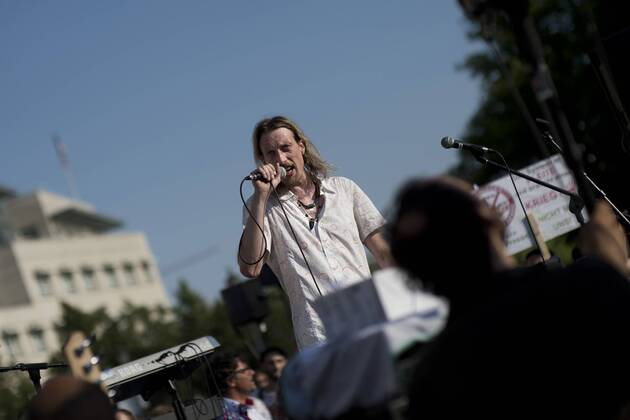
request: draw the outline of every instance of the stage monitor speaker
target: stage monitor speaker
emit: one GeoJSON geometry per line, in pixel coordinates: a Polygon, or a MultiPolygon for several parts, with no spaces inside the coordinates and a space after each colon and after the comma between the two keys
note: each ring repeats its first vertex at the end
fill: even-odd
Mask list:
{"type": "Polygon", "coordinates": [[[280,283],[275,274],[267,264],[264,264],[260,274],[257,279],[261,282],[262,286],[266,286],[281,287],[280,283]]]}
{"type": "Polygon", "coordinates": [[[234,326],[239,326],[254,322],[259,322],[267,316],[269,312],[265,294],[263,290],[261,282],[257,279],[251,279],[226,288],[221,291],[223,300],[227,308],[228,314],[231,321],[234,326]]]}

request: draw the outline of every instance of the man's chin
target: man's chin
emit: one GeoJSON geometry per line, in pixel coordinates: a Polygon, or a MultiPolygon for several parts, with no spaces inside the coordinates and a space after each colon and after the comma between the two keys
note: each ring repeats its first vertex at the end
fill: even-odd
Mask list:
{"type": "Polygon", "coordinates": [[[281,185],[288,189],[290,189],[298,184],[293,178],[290,179],[286,178],[282,180],[281,185]]]}
{"type": "Polygon", "coordinates": [[[291,188],[301,185],[300,180],[302,180],[307,176],[302,173],[299,173],[294,170],[291,174],[292,175],[288,175],[282,180],[282,184],[286,187],[290,189],[291,188]]]}

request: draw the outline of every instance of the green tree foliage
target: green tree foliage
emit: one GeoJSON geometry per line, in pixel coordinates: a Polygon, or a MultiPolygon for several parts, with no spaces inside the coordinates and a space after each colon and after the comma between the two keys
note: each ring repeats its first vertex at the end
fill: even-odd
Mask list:
{"type": "MultiPolygon", "coordinates": [[[[61,342],[65,342],[71,332],[78,330],[96,336],[95,350],[101,358],[102,369],[113,367],[207,335],[213,336],[220,343],[222,348],[247,355],[247,346],[231,325],[225,305],[220,299],[210,302],[188,286],[185,280],[180,280],[172,307],[144,307],[125,302],[119,312],[112,314],[102,307],[86,311],[62,302],[62,316],[55,326],[61,342]]],[[[271,313],[265,321],[268,328],[265,339],[269,345],[279,346],[291,354],[295,348],[290,318],[283,291],[270,287],[267,295],[271,313]]],[[[32,385],[24,375],[0,375],[0,412],[12,419],[26,406],[27,401],[34,393],[32,385]],[[10,378],[11,386],[7,385],[10,378]]],[[[194,392],[205,393],[207,384],[198,374],[193,380],[194,392]]],[[[160,391],[151,401],[153,405],[168,402],[166,395],[160,391]]],[[[235,284],[242,280],[233,273],[228,273],[226,283],[235,284]]],[[[56,362],[64,360],[64,356],[59,352],[50,358],[56,362]]],[[[187,385],[185,399],[193,392],[187,385]]],[[[67,372],[58,369],[52,374],[62,374],[67,372]]],[[[249,357],[253,363],[255,357],[249,357]]]]}
{"type": "MultiPolygon", "coordinates": [[[[63,342],[72,331],[79,330],[89,334],[94,333],[97,338],[96,346],[102,358],[102,362],[106,367],[115,366],[203,336],[211,335],[224,347],[239,351],[244,347],[230,325],[224,305],[221,301],[209,303],[199,294],[190,288],[185,280],[180,280],[173,307],[169,309],[159,306],[153,308],[134,305],[126,301],[120,312],[113,317],[103,308],[98,308],[92,311],[84,311],[62,302],[62,318],[55,326],[63,342]]],[[[63,357],[60,353],[51,358],[56,361],[63,357]]]]}
{"type": "MultiPolygon", "coordinates": [[[[630,139],[624,136],[612,107],[594,70],[590,56],[595,50],[595,28],[607,36],[600,36],[611,47],[619,33],[618,28],[630,27],[629,5],[599,1],[566,1],[540,0],[531,2],[530,12],[543,44],[545,58],[558,91],[562,107],[567,115],[577,142],[584,145],[586,170],[621,208],[630,208],[630,197],[626,183],[628,176],[630,139]]],[[[520,168],[545,157],[545,150],[536,141],[514,97],[510,80],[521,95],[527,108],[534,117],[543,117],[530,85],[531,69],[519,53],[508,19],[500,14],[486,19],[484,26],[477,21],[469,22],[469,37],[476,40],[492,39],[496,44],[508,71],[501,71],[500,61],[491,46],[467,56],[460,67],[481,81],[483,97],[479,107],[468,123],[463,136],[466,141],[494,148],[502,152],[512,168],[520,168]]],[[[482,184],[504,174],[488,167],[481,167],[469,153],[460,154],[460,162],[451,172],[482,184]]],[[[619,93],[627,109],[630,104],[629,82],[616,55],[622,50],[611,48],[607,50],[615,67],[611,65],[619,93]]]]}
{"type": "MultiPolygon", "coordinates": [[[[102,307],[87,312],[62,302],[62,317],[55,326],[61,342],[65,341],[71,332],[78,330],[96,336],[95,350],[101,358],[102,369],[113,367],[207,335],[213,336],[220,344],[222,348],[243,352],[246,348],[231,326],[223,302],[219,300],[209,303],[199,294],[190,288],[185,280],[180,280],[175,296],[175,301],[172,308],[139,306],[126,302],[118,313],[114,315],[109,313],[102,307]]],[[[206,392],[206,383],[198,374],[192,381],[195,392],[206,392]]],[[[154,405],[168,402],[167,394],[159,391],[150,401],[154,405]]],[[[24,406],[24,398],[11,393],[16,399],[16,407],[24,406]]],[[[54,361],[64,360],[64,356],[59,352],[50,358],[54,361]]],[[[194,392],[186,385],[187,394],[194,392]]],[[[184,394],[183,399],[191,396],[184,394]]]]}
{"type": "Polygon", "coordinates": [[[225,306],[223,302],[219,300],[209,303],[201,296],[196,292],[189,288],[185,281],[180,281],[180,285],[176,295],[176,299],[177,303],[173,310],[175,317],[177,328],[181,333],[181,339],[184,341],[207,335],[211,335],[217,339],[223,347],[238,351],[242,351],[244,347],[242,343],[234,331],[231,327],[225,306]]]}
{"type": "MultiPolygon", "coordinates": [[[[56,329],[62,342],[66,339],[71,332],[78,330],[90,334],[94,334],[97,339],[96,345],[104,363],[108,366],[114,366],[160,350],[166,347],[177,344],[178,335],[170,315],[166,308],[160,307],[150,308],[139,306],[126,302],[118,315],[114,317],[110,316],[104,308],[98,308],[93,311],[84,311],[62,302],[62,318],[56,325],[56,329]]],[[[53,360],[60,360],[64,356],[60,354],[53,356],[53,360]]]]}
{"type": "Polygon", "coordinates": [[[35,393],[33,385],[29,379],[26,372],[10,372],[5,373],[0,373],[0,420],[17,419],[24,411],[28,401],[35,393]]]}

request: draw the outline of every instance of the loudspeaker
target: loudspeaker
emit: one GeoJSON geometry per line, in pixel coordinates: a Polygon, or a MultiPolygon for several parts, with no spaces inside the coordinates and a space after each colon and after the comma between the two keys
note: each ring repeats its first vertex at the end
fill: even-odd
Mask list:
{"type": "Polygon", "coordinates": [[[280,283],[275,274],[267,264],[264,264],[260,274],[257,279],[261,282],[262,286],[266,286],[281,287],[280,283]]]}
{"type": "Polygon", "coordinates": [[[267,316],[269,312],[265,294],[259,279],[251,279],[226,288],[221,291],[223,300],[227,308],[229,318],[234,326],[244,325],[253,322],[259,322],[267,316]]]}

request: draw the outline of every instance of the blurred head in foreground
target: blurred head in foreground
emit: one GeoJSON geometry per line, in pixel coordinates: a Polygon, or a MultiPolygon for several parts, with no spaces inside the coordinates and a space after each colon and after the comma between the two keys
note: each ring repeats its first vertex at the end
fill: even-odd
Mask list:
{"type": "Polygon", "coordinates": [[[27,418],[31,420],[73,420],[78,419],[115,420],[115,409],[107,396],[99,386],[72,376],[58,376],[47,381],[39,392],[31,402],[29,406],[27,418]]]}
{"type": "Polygon", "coordinates": [[[472,194],[472,186],[458,179],[450,177],[411,180],[402,187],[397,196],[395,210],[389,232],[393,255],[399,266],[409,272],[413,278],[420,281],[424,287],[434,293],[452,299],[463,297],[479,288],[479,278],[514,266],[514,260],[508,256],[504,240],[505,226],[498,213],[479,198],[472,194]]]}

